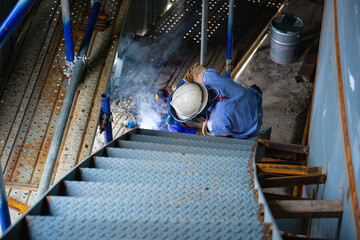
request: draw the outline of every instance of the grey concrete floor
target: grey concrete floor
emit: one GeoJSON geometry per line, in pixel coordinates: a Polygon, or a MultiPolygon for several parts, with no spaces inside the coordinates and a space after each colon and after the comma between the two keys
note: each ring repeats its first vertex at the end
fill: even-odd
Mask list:
{"type": "Polygon", "coordinates": [[[271,139],[283,142],[300,144],[303,136],[304,127],[308,111],[308,107],[311,101],[313,86],[313,82],[303,82],[297,83],[295,78],[302,64],[306,54],[313,42],[319,40],[320,34],[323,5],[323,1],[299,0],[292,0],[284,12],[293,14],[301,18],[304,23],[304,28],[302,32],[302,39],[300,43],[300,55],[295,63],[283,65],[273,62],[270,58],[270,34],[258,49],[238,79],[248,86],[255,84],[260,87],[263,92],[264,125],[272,127],[271,139]]]}

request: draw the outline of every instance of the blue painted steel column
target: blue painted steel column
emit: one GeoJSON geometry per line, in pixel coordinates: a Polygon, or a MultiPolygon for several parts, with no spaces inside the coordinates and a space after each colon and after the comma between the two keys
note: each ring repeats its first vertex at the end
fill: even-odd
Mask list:
{"type": "Polygon", "coordinates": [[[69,62],[73,62],[74,60],[74,56],[73,39],[71,23],[71,19],[70,14],[71,13],[70,9],[70,5],[68,0],[61,0],[62,15],[63,27],[65,41],[66,59],[69,62]]]}
{"type": "Polygon", "coordinates": [[[73,100],[75,96],[76,90],[81,78],[85,63],[85,59],[98,15],[102,2],[99,0],[94,3],[93,7],[83,39],[80,50],[79,56],[80,58],[75,61],[74,67],[70,81],[60,114],[57,123],[54,135],[51,144],[48,155],[39,186],[38,191],[38,199],[41,199],[43,195],[48,190],[58,155],[68,118],[72,106],[73,100]]]}
{"type": "Polygon", "coordinates": [[[6,232],[5,231],[11,224],[9,209],[7,200],[7,196],[4,183],[3,175],[1,170],[2,168],[0,162],[0,173],[1,171],[0,178],[0,220],[2,233],[6,232]]]}
{"type": "Polygon", "coordinates": [[[21,21],[26,15],[26,12],[30,10],[31,6],[35,3],[36,0],[19,0],[14,7],[7,17],[3,22],[0,27],[0,49],[1,49],[18,25],[21,21]]]}
{"type": "Polygon", "coordinates": [[[95,1],[93,5],[92,10],[84,35],[80,48],[80,52],[79,55],[80,57],[85,56],[89,47],[92,36],[100,9],[102,2],[100,1],[95,1]]]}
{"type": "Polygon", "coordinates": [[[103,113],[104,114],[105,114],[107,118],[104,124],[106,126],[105,133],[105,143],[107,144],[113,140],[112,130],[112,126],[110,118],[111,114],[110,109],[109,94],[105,93],[101,95],[101,109],[103,113]]]}
{"type": "Polygon", "coordinates": [[[208,13],[209,5],[208,0],[203,0],[202,5],[202,16],[201,35],[201,40],[200,59],[200,63],[201,65],[205,65],[206,63],[207,45],[207,39],[208,35],[207,31],[208,27],[208,13]]]}
{"type": "Polygon", "coordinates": [[[233,70],[232,55],[232,48],[233,32],[233,28],[234,10],[234,0],[229,0],[229,11],[228,24],[227,43],[227,51],[226,70],[226,77],[229,78],[230,78],[232,70],[233,70]]]}

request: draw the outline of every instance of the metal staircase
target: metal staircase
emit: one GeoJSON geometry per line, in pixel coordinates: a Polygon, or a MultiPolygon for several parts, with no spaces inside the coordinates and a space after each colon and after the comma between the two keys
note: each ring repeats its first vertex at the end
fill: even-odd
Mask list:
{"type": "Polygon", "coordinates": [[[270,237],[267,224],[262,221],[261,213],[254,187],[252,161],[256,138],[244,140],[203,136],[139,129],[135,129],[119,138],[85,160],[62,179],[16,224],[7,231],[2,239],[262,239],[270,237]]]}

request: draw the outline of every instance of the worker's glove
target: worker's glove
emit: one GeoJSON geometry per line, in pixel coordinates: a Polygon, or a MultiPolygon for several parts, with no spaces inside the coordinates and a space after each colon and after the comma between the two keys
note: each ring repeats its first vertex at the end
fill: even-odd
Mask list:
{"type": "Polygon", "coordinates": [[[195,63],[187,72],[184,77],[185,80],[189,82],[195,82],[203,84],[203,76],[206,69],[203,65],[198,65],[200,64],[195,63]]]}

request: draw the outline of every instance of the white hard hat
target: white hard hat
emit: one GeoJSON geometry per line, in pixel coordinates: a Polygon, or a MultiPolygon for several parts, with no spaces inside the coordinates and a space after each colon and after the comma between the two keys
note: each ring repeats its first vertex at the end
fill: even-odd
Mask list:
{"type": "Polygon", "coordinates": [[[178,88],[173,94],[170,104],[175,110],[178,119],[183,120],[189,120],[197,115],[205,108],[208,101],[208,92],[204,85],[193,82],[185,83],[178,88]]]}

